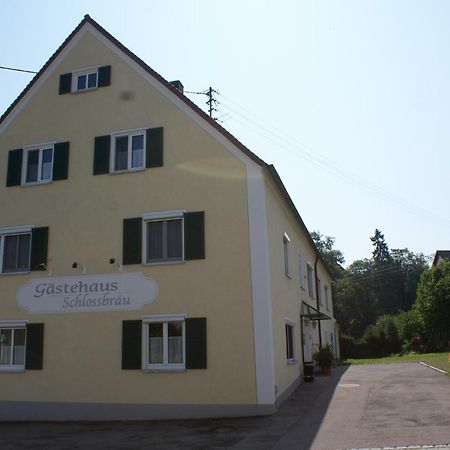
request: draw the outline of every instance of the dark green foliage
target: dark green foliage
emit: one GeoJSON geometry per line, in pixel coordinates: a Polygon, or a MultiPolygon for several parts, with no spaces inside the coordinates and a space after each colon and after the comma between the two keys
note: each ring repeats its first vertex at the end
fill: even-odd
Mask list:
{"type": "Polygon", "coordinates": [[[420,280],[417,291],[417,299],[414,308],[417,314],[418,319],[427,332],[434,330],[445,329],[450,328],[450,261],[444,259],[444,261],[428,270],[423,273],[420,280]]]}
{"type": "Polygon", "coordinates": [[[379,318],[375,324],[368,327],[365,332],[361,342],[367,343],[368,355],[370,357],[379,357],[388,356],[392,354],[400,352],[401,348],[401,343],[393,316],[385,315],[379,318]]]}
{"type": "Polygon", "coordinates": [[[374,262],[381,263],[389,262],[391,259],[388,246],[385,240],[383,235],[380,230],[376,229],[374,236],[370,238],[374,247],[375,247],[372,253],[374,262]]]}
{"type": "Polygon", "coordinates": [[[334,248],[335,238],[333,237],[323,235],[318,231],[313,231],[310,235],[319,251],[321,256],[325,262],[328,267],[331,271],[335,278],[339,278],[343,276],[346,270],[341,266],[345,261],[343,254],[341,251],[334,248]]]}

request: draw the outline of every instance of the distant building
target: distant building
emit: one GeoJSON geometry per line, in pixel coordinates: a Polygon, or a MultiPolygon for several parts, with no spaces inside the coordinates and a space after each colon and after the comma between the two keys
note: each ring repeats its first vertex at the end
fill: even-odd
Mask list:
{"type": "Polygon", "coordinates": [[[450,259],[450,250],[437,250],[435,254],[432,265],[434,266],[438,264],[444,260],[445,259],[450,259]]]}
{"type": "Polygon", "coordinates": [[[181,82],[168,83],[87,15],[0,119],[0,278],[0,420],[109,420],[179,418],[270,414],[298,386],[303,374],[303,360],[309,361],[319,343],[329,343],[339,357],[338,334],[333,314],[332,277],[274,167],[265,163],[183,95],[181,82]]]}

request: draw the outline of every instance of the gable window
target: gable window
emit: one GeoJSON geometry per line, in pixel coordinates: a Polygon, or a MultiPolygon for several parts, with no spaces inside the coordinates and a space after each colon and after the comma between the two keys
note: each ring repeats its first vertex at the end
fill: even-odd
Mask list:
{"type": "Polygon", "coordinates": [[[54,148],[52,143],[51,145],[46,145],[36,148],[25,149],[25,160],[23,165],[22,184],[41,183],[52,181],[53,155],[54,148]]]}
{"type": "Polygon", "coordinates": [[[59,88],[59,94],[61,95],[70,93],[83,92],[111,85],[111,66],[102,66],[100,67],[94,67],[63,74],[60,75],[59,88]]]}
{"type": "Polygon", "coordinates": [[[81,91],[89,89],[93,89],[97,88],[98,70],[94,68],[93,70],[77,73],[74,74],[74,82],[73,91],[81,91]]]}
{"type": "Polygon", "coordinates": [[[287,362],[292,364],[296,362],[295,357],[294,331],[294,322],[286,319],[285,322],[286,349],[286,356],[287,362]]]}
{"type": "Polygon", "coordinates": [[[161,317],[156,316],[143,318],[144,355],[143,366],[144,370],[185,370],[185,316],[175,316],[161,317]]]}
{"type": "Polygon", "coordinates": [[[0,273],[5,274],[29,272],[31,270],[42,270],[42,265],[47,264],[48,227],[34,228],[30,225],[13,227],[0,228],[0,273]]]}
{"type": "Polygon", "coordinates": [[[285,275],[289,277],[290,277],[289,268],[289,244],[290,240],[288,235],[284,232],[283,238],[283,242],[284,262],[284,267],[285,275]]]}
{"type": "Polygon", "coordinates": [[[28,324],[22,320],[14,321],[0,321],[0,372],[19,372],[28,369],[42,369],[43,341],[43,324],[28,324]]]}
{"type": "Polygon", "coordinates": [[[117,172],[144,169],[145,167],[145,154],[144,150],[145,148],[146,134],[144,130],[133,132],[113,135],[113,147],[111,163],[111,172],[117,172]]]}
{"type": "Polygon", "coordinates": [[[313,277],[313,268],[308,262],[307,267],[307,279],[308,289],[308,293],[310,297],[314,297],[313,277]]]}

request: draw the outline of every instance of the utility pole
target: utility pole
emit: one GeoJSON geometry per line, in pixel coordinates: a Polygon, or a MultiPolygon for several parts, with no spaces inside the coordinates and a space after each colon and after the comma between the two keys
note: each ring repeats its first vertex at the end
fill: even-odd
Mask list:
{"type": "Polygon", "coordinates": [[[219,111],[215,107],[218,103],[214,96],[215,92],[217,94],[218,92],[211,87],[210,86],[206,93],[208,97],[208,99],[206,103],[208,105],[208,109],[210,117],[217,122],[217,118],[213,117],[213,113],[219,111]]]}
{"type": "Polygon", "coordinates": [[[214,112],[218,112],[218,109],[216,107],[219,103],[214,96],[214,94],[218,94],[220,93],[211,87],[210,86],[207,90],[198,92],[192,91],[185,91],[183,92],[198,95],[206,95],[209,99],[205,102],[208,106],[208,113],[211,118],[215,121],[221,122],[220,121],[217,117],[214,117],[214,112]]]}

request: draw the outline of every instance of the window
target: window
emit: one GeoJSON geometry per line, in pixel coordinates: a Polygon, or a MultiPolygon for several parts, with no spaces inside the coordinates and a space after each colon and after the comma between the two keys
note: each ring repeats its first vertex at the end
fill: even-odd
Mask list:
{"type": "Polygon", "coordinates": [[[7,186],[32,185],[46,183],[57,180],[63,180],[68,178],[69,148],[70,142],[60,142],[58,143],[51,143],[28,146],[20,149],[10,150],[8,155],[7,186]]]}
{"type": "Polygon", "coordinates": [[[149,370],[185,370],[185,316],[175,316],[161,317],[155,316],[143,319],[144,352],[143,365],[144,369],[149,370]]]}
{"type": "Polygon", "coordinates": [[[144,243],[145,263],[178,262],[183,261],[183,218],[184,214],[183,211],[170,211],[163,213],[152,213],[143,215],[144,225],[144,243]]]}
{"type": "Polygon", "coordinates": [[[15,372],[27,370],[41,370],[43,367],[43,355],[44,327],[44,323],[28,323],[24,320],[16,320],[12,321],[0,321],[0,372],[15,372]]]}
{"type": "Polygon", "coordinates": [[[321,281],[320,278],[317,278],[317,297],[319,301],[319,304],[323,306],[322,289],[321,285],[321,281]]]}
{"type": "Polygon", "coordinates": [[[293,363],[296,361],[295,358],[294,337],[294,323],[291,321],[287,321],[287,319],[285,324],[286,344],[286,358],[288,362],[289,363],[293,363]]]}
{"type": "Polygon", "coordinates": [[[324,289],[325,305],[327,310],[329,310],[329,288],[326,284],[324,287],[324,289]]]}
{"type": "Polygon", "coordinates": [[[286,276],[290,277],[289,268],[289,249],[288,247],[290,240],[287,234],[285,233],[284,232],[283,239],[284,261],[284,268],[286,276]]]}
{"type": "Polygon", "coordinates": [[[299,260],[299,271],[300,281],[300,285],[302,289],[305,289],[305,281],[306,277],[305,272],[305,260],[304,256],[300,255],[299,260]]]}
{"type": "Polygon", "coordinates": [[[53,153],[54,149],[53,144],[49,145],[45,145],[41,147],[25,149],[22,179],[22,184],[43,183],[48,182],[52,180],[53,164],[53,153]]]}
{"type": "Polygon", "coordinates": [[[59,90],[60,95],[64,94],[80,92],[91,90],[111,85],[111,66],[103,66],[101,67],[94,67],[63,74],[60,75],[59,90]]]}
{"type": "Polygon", "coordinates": [[[205,215],[204,211],[187,212],[177,210],[141,214],[141,217],[123,219],[123,265],[138,264],[157,264],[178,263],[190,260],[205,259],[205,215]]]}
{"type": "Polygon", "coordinates": [[[0,371],[20,371],[25,369],[25,353],[26,331],[25,323],[24,325],[14,327],[0,324],[0,371]]]}
{"type": "Polygon", "coordinates": [[[0,229],[0,273],[11,273],[28,272],[30,268],[31,236],[31,227],[15,227],[17,228],[4,229],[0,229]]]}
{"type": "Polygon", "coordinates": [[[307,267],[307,274],[308,292],[310,297],[314,297],[313,277],[313,268],[308,262],[307,267]]]}
{"type": "Polygon", "coordinates": [[[118,172],[145,169],[145,146],[146,134],[144,130],[134,132],[117,134],[113,135],[112,143],[113,147],[111,162],[111,172],[118,172]]]}
{"type": "Polygon", "coordinates": [[[97,88],[98,84],[98,67],[93,69],[87,70],[74,73],[72,80],[72,92],[76,92],[88,90],[97,88]]]}

